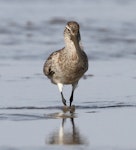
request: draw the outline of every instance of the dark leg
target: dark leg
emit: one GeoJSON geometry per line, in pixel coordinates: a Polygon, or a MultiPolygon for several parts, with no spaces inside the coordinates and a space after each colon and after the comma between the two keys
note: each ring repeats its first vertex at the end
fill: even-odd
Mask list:
{"type": "Polygon", "coordinates": [[[70,101],[70,108],[71,106],[73,101],[73,97],[74,91],[73,89],[71,94],[70,101]]]}
{"type": "Polygon", "coordinates": [[[70,107],[71,107],[73,100],[74,91],[77,86],[78,82],[77,82],[73,84],[72,85],[72,92],[70,98],[70,107]]]}
{"type": "Polygon", "coordinates": [[[61,93],[62,101],[65,106],[66,106],[66,101],[64,97],[62,91],[61,93]]]}

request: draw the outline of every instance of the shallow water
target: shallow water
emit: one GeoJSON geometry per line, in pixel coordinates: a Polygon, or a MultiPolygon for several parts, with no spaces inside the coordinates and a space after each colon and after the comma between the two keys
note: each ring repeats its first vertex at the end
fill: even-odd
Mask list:
{"type": "MultiPolygon", "coordinates": [[[[89,63],[92,68],[90,67],[86,75],[82,78],[76,91],[73,104],[75,105],[76,109],[73,114],[62,112],[62,104],[60,94],[56,86],[50,83],[48,79],[44,77],[41,71],[42,61],[6,61],[1,60],[1,86],[0,84],[1,91],[0,95],[1,99],[0,112],[0,148],[3,149],[34,149],[42,150],[43,148],[52,149],[67,149],[72,146],[72,149],[127,149],[132,149],[136,147],[135,140],[136,123],[135,118],[136,96],[135,92],[136,78],[135,80],[136,69],[135,60],[125,59],[120,60],[104,61],[94,61],[89,63]]],[[[68,100],[70,94],[71,88],[66,86],[63,91],[68,100]]]]}
{"type": "MultiPolygon", "coordinates": [[[[135,119],[136,111],[136,94],[135,90],[136,84],[136,37],[135,33],[136,17],[136,1],[132,0],[111,0],[105,1],[103,0],[89,1],[76,0],[71,2],[62,1],[26,0],[21,1],[19,0],[1,0],[0,3],[0,68],[0,150],[9,150],[13,149],[22,150],[33,149],[33,150],[54,149],[75,149],[114,150],[135,149],[136,145],[135,141],[136,137],[136,123],[135,119]],[[51,84],[47,78],[42,74],[42,69],[45,58],[53,51],[63,47],[63,32],[65,25],[68,20],[77,20],[80,24],[82,41],[84,48],[88,55],[89,59],[89,70],[79,82],[79,86],[76,90],[73,105],[74,103],[76,109],[74,113],[64,113],[62,109],[62,104],[60,94],[57,87],[51,84]]],[[[67,105],[71,89],[70,85],[64,88],[64,93],[67,100],[67,105]]]]}

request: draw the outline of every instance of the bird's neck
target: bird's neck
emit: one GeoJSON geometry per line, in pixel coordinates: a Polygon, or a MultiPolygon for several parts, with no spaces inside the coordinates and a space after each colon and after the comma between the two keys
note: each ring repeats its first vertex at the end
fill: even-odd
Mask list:
{"type": "Polygon", "coordinates": [[[80,42],[76,37],[72,37],[71,39],[67,37],[66,39],[65,37],[65,47],[69,53],[73,54],[77,54],[75,55],[79,54],[79,56],[82,50],[80,42]]]}

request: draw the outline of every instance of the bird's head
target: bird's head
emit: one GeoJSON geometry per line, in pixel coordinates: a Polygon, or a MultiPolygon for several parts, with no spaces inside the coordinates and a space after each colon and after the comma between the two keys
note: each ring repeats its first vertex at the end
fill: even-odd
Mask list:
{"type": "Polygon", "coordinates": [[[78,23],[74,21],[69,21],[71,22],[68,22],[65,28],[64,33],[65,37],[66,37],[72,40],[74,38],[78,39],[79,42],[80,38],[80,32],[79,31],[80,27],[78,23]]]}
{"type": "Polygon", "coordinates": [[[74,21],[69,21],[71,22],[68,22],[65,28],[65,32],[71,35],[76,36],[78,34],[79,30],[79,28],[80,28],[78,23],[74,21]]]}

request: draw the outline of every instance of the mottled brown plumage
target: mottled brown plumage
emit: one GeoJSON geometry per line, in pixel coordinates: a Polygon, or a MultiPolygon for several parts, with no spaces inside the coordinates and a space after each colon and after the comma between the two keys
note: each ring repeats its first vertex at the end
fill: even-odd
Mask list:
{"type": "Polygon", "coordinates": [[[64,35],[65,47],[60,50],[53,52],[46,61],[43,68],[44,74],[53,82],[51,83],[57,84],[61,93],[62,99],[63,104],[66,105],[66,101],[63,96],[62,89],[64,84],[72,84],[72,91],[70,99],[70,107],[72,103],[74,91],[77,85],[79,80],[84,74],[87,71],[88,67],[88,59],[85,53],[82,48],[81,44],[80,43],[81,41],[79,29],[79,25],[77,22],[71,21],[72,22],[68,22],[64,31],[64,35]]]}

